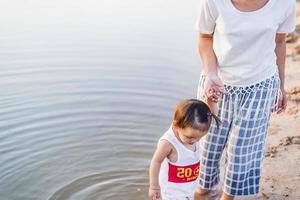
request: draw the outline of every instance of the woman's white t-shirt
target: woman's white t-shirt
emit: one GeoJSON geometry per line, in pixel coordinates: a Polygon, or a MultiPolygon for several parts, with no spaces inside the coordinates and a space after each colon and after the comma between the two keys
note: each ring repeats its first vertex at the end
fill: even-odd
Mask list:
{"type": "Polygon", "coordinates": [[[261,8],[255,11],[245,12],[238,10],[233,4],[231,0],[201,0],[198,19],[196,25],[197,30],[201,33],[213,33],[213,47],[219,65],[218,70],[219,75],[224,84],[242,86],[255,84],[273,75],[277,70],[275,47],[275,39],[276,33],[286,33],[294,31],[295,27],[296,9],[296,0],[270,0],[261,8]]]}

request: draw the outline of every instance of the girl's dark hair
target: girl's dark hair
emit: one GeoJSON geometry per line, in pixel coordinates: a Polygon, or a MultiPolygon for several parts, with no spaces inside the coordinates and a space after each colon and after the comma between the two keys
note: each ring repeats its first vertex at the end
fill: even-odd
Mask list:
{"type": "Polygon", "coordinates": [[[194,129],[207,130],[208,130],[211,124],[213,118],[216,122],[218,129],[221,122],[219,118],[211,112],[211,111],[207,104],[202,101],[195,99],[184,99],[186,100],[182,100],[176,107],[176,110],[174,116],[174,120],[176,124],[179,128],[183,128],[190,127],[194,129]]]}

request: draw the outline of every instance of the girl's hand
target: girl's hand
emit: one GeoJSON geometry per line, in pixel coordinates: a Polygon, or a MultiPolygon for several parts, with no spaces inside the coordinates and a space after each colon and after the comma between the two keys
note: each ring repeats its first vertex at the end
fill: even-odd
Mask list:
{"type": "Polygon", "coordinates": [[[222,93],[218,91],[219,89],[214,87],[210,89],[209,89],[208,93],[210,93],[205,97],[207,101],[207,102],[211,102],[215,103],[218,102],[219,99],[222,94],[222,93]]]}
{"type": "Polygon", "coordinates": [[[285,111],[285,110],[287,106],[287,99],[285,91],[282,87],[281,89],[281,96],[280,94],[279,99],[276,106],[275,105],[275,109],[274,111],[278,114],[284,111],[285,111]]]}
{"type": "Polygon", "coordinates": [[[160,198],[160,188],[159,187],[157,188],[149,188],[149,196],[151,200],[159,200],[160,198]]]}
{"type": "Polygon", "coordinates": [[[219,97],[226,92],[223,84],[219,77],[216,75],[207,75],[205,79],[204,86],[204,95],[207,100],[210,100],[214,102],[217,102],[219,97]]]}

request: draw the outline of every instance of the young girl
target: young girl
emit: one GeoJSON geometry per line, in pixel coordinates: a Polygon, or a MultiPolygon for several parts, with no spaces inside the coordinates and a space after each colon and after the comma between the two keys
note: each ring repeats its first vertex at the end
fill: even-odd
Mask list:
{"type": "Polygon", "coordinates": [[[200,187],[198,191],[199,195],[204,195],[210,192],[220,181],[220,158],[225,148],[224,184],[223,183],[221,200],[232,200],[236,196],[254,195],[258,193],[268,126],[272,109],[278,113],[284,111],[287,105],[287,100],[284,89],[285,65],[286,48],[285,39],[286,33],[292,32],[295,28],[296,0],[201,0],[199,15],[196,26],[199,33],[199,48],[203,69],[203,75],[200,82],[198,98],[211,98],[215,101],[219,99],[215,112],[222,122],[220,128],[216,128],[215,124],[212,124],[208,134],[202,139],[200,145],[201,151],[200,162],[201,166],[199,178],[200,187]]]}
{"type": "Polygon", "coordinates": [[[158,145],[151,162],[150,169],[150,182],[149,195],[152,200],[160,199],[160,194],[163,200],[181,200],[194,199],[194,193],[198,184],[199,167],[199,145],[198,141],[207,133],[213,117],[217,124],[220,123],[219,119],[213,114],[205,103],[199,100],[191,99],[180,101],[177,106],[172,124],[168,131],[159,139],[158,145]]]}

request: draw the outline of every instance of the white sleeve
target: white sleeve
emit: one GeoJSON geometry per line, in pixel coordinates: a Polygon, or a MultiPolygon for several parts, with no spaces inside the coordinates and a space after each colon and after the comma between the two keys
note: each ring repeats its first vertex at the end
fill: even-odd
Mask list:
{"type": "Polygon", "coordinates": [[[296,16],[296,2],[295,0],[291,0],[294,2],[292,2],[287,14],[286,15],[285,19],[280,23],[278,29],[277,28],[277,33],[289,33],[294,31],[295,30],[296,16]]]}
{"type": "Polygon", "coordinates": [[[199,12],[195,27],[197,31],[201,33],[205,33],[209,34],[213,33],[215,28],[217,15],[217,9],[214,4],[213,0],[199,0],[201,1],[200,5],[199,12]]]}

